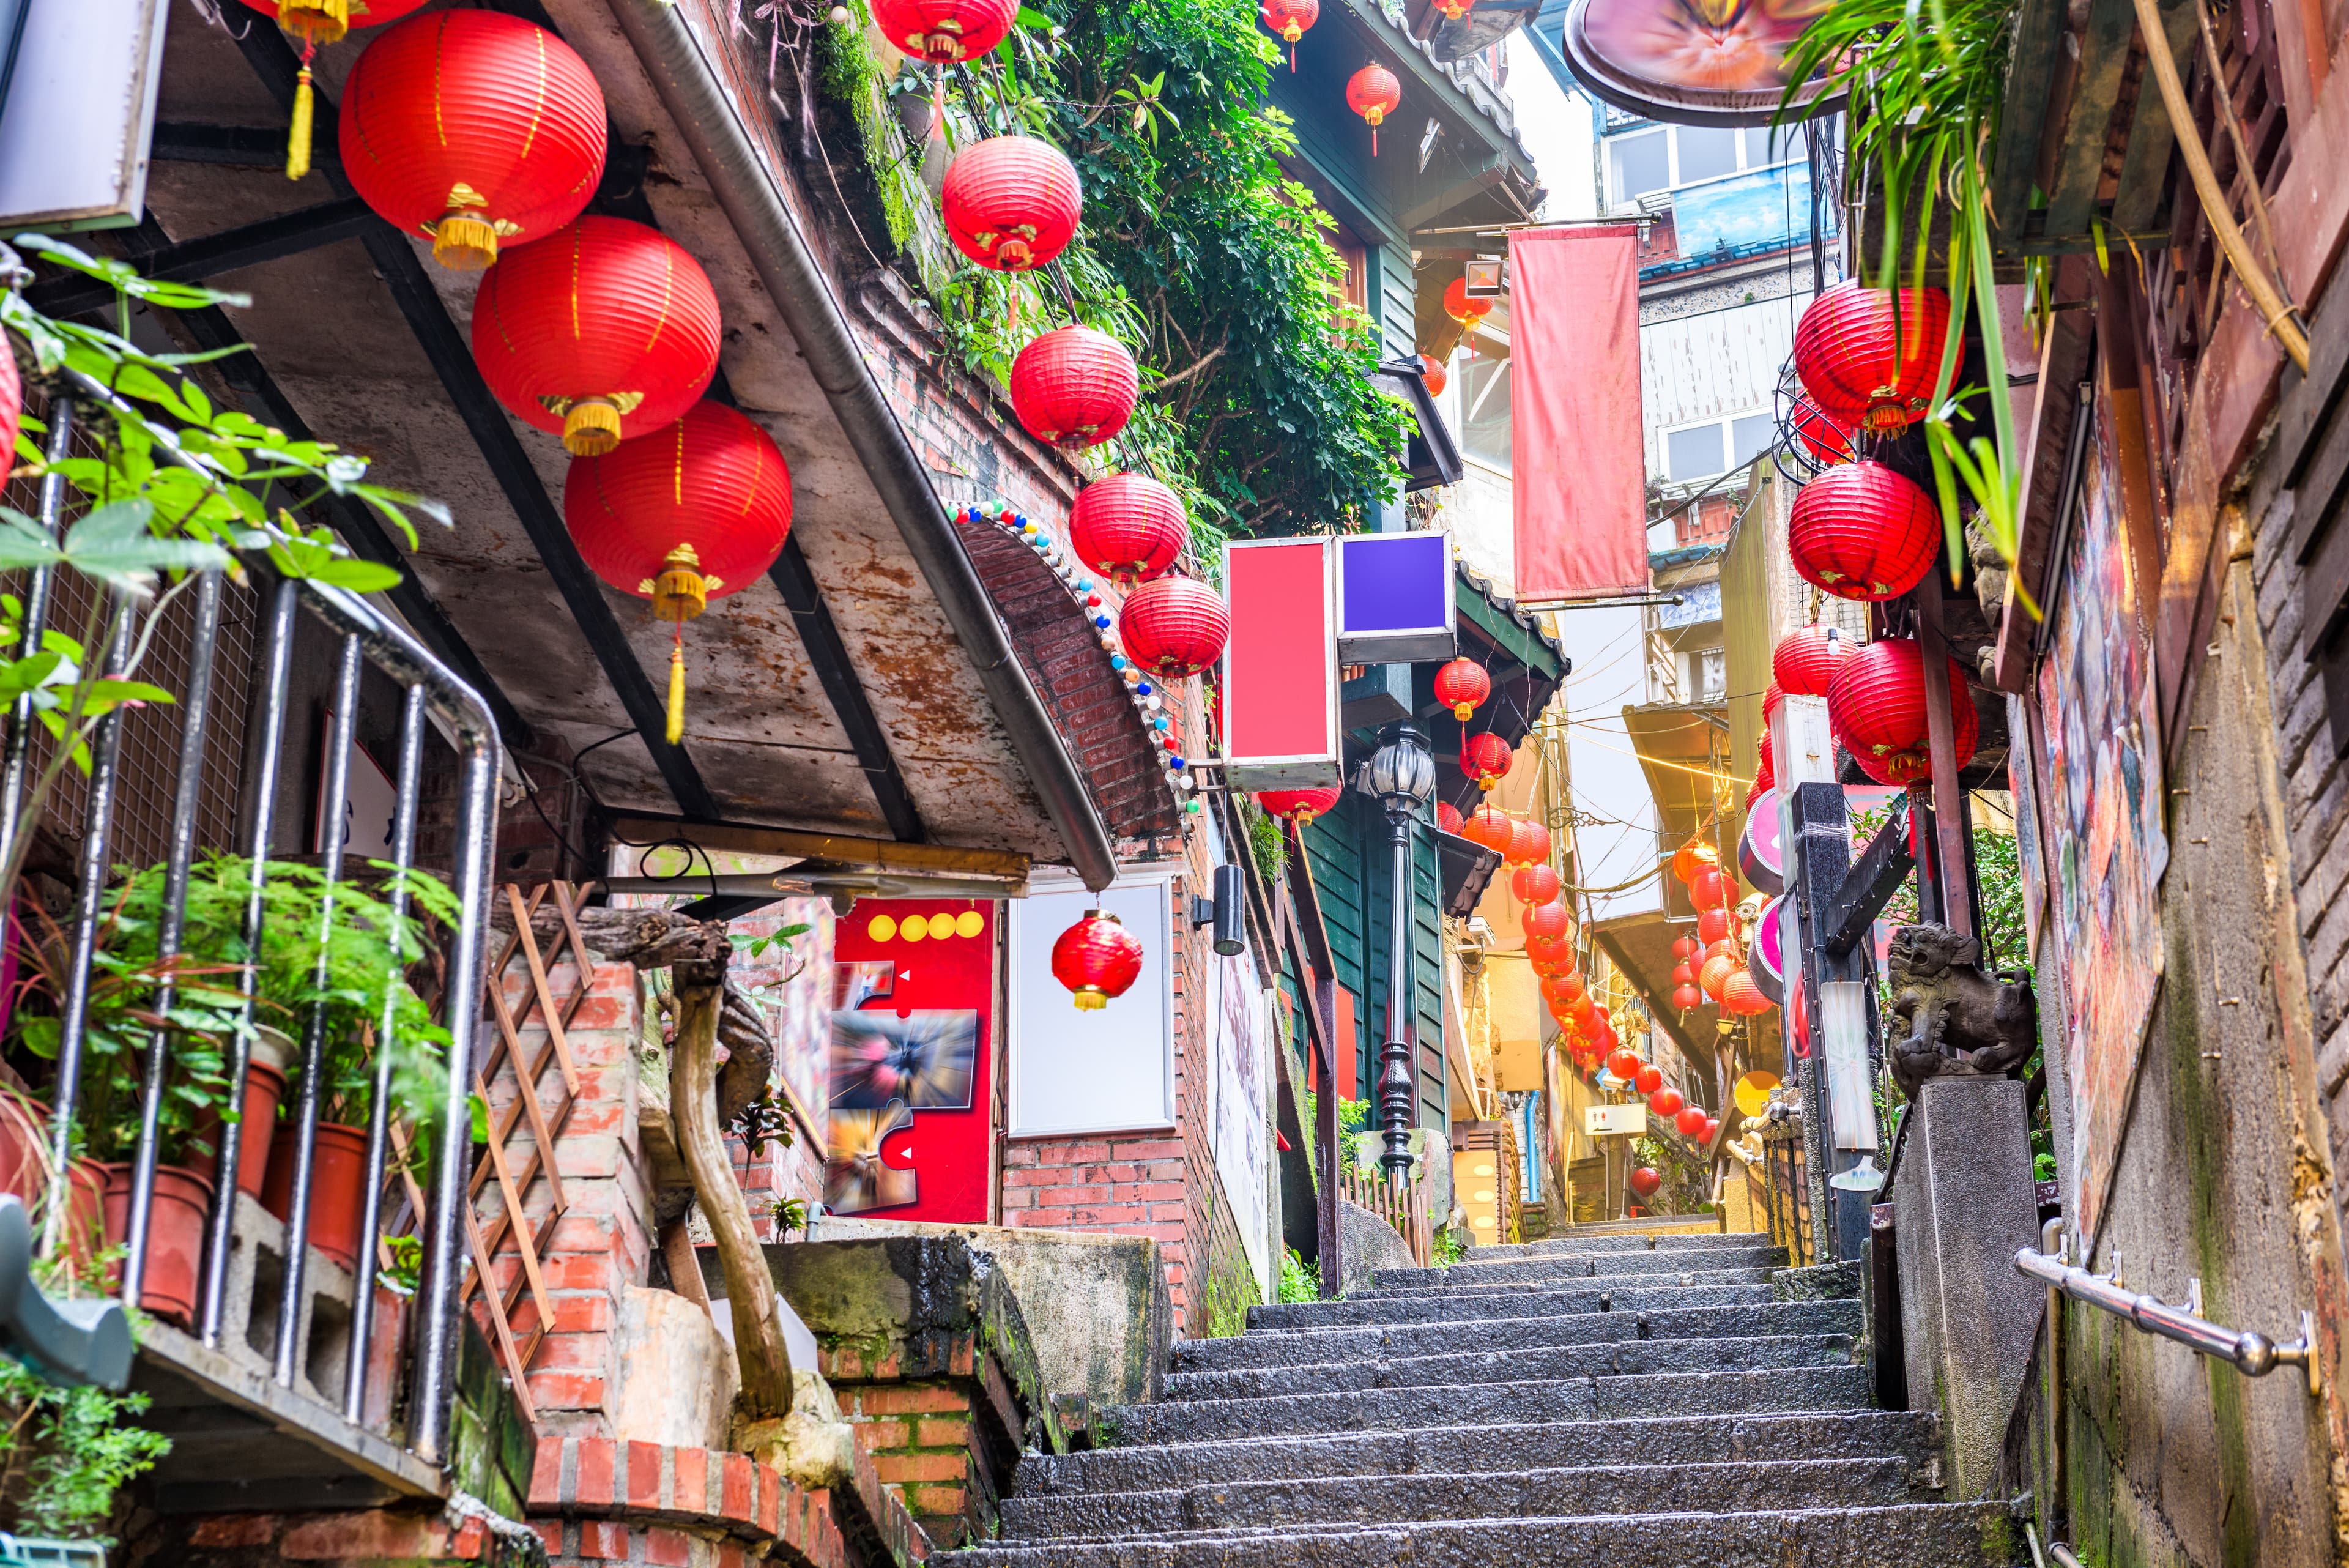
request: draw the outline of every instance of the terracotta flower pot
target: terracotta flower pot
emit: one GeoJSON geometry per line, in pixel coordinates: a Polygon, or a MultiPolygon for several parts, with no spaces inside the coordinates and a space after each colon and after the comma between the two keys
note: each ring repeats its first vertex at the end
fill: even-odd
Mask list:
{"type": "MultiPolygon", "coordinates": [[[[322,1122],[316,1125],[307,1241],[347,1269],[356,1269],[366,1180],[367,1131],[361,1127],[322,1122]]],[[[289,1124],[277,1127],[270,1149],[269,1176],[260,1199],[266,1210],[283,1221],[290,1216],[295,1163],[295,1128],[289,1124]]]]}
{"type": "MultiPolygon", "coordinates": [[[[146,1313],[186,1324],[193,1321],[204,1246],[205,1224],[214,1190],[211,1180],[185,1168],[164,1166],[156,1170],[140,1305],[146,1313]]],[[[133,1167],[126,1162],[104,1165],[105,1183],[103,1202],[104,1235],[109,1248],[127,1243],[133,1167]]],[[[109,1287],[119,1282],[119,1264],[109,1265],[109,1287]]]]}
{"type": "Polygon", "coordinates": [[[105,1203],[108,1183],[108,1167],[88,1159],[75,1159],[69,1168],[71,1197],[66,1218],[67,1254],[78,1272],[86,1269],[106,1247],[105,1203]]]}
{"type": "MultiPolygon", "coordinates": [[[[288,1083],[283,1070],[263,1060],[257,1051],[248,1064],[239,1131],[238,1190],[257,1199],[263,1193],[269,1170],[276,1116],[288,1083]]],[[[224,1126],[216,1108],[205,1112],[192,1128],[191,1150],[185,1156],[186,1167],[211,1180],[216,1177],[224,1126]],[[207,1147],[201,1153],[192,1146],[199,1143],[207,1147]]]]}
{"type": "Polygon", "coordinates": [[[49,1120],[47,1107],[11,1092],[0,1091],[0,1190],[16,1196],[29,1210],[36,1209],[47,1186],[49,1120]]]}

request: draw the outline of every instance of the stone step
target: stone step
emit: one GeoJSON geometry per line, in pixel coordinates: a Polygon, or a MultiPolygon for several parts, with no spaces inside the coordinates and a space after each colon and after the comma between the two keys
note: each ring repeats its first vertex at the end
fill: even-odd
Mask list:
{"type": "Polygon", "coordinates": [[[1393,1272],[1420,1277],[1402,1284],[1375,1274],[1373,1288],[1354,1292],[1348,1299],[1377,1300],[1408,1296],[1519,1293],[1529,1288],[1548,1290],[1574,1286],[1594,1290],[1624,1291],[1767,1284],[1777,1268],[1772,1267],[1716,1267],[1619,1273],[1610,1270],[1590,1275],[1515,1279],[1481,1269],[1472,1275],[1464,1269],[1393,1272]]]}
{"type": "Polygon", "coordinates": [[[1015,1491],[1021,1496],[1092,1492],[1151,1491],[1256,1481],[1441,1472],[1490,1474],[1531,1468],[1572,1468],[1620,1464],[1628,1454],[1643,1465],[1689,1465],[1741,1462],[1790,1464],[1825,1459],[1896,1456],[1921,1479],[1938,1463],[1939,1418],[1928,1413],[1858,1410],[1825,1417],[1807,1413],[1701,1416],[1611,1421],[1509,1422],[1093,1449],[1062,1455],[1029,1455],[1018,1467],[1015,1491]]]}
{"type": "Polygon", "coordinates": [[[932,1557],[935,1568],[1349,1568],[1407,1563],[1413,1568],[1490,1568],[1500,1563],[1619,1568],[2012,1568],[2028,1559],[2020,1529],[1998,1504],[1909,1503],[1860,1508],[1570,1518],[1462,1519],[1333,1530],[1194,1533],[1152,1541],[1003,1542],[932,1557]]]}
{"type": "Polygon", "coordinates": [[[1371,1297],[1318,1303],[1253,1305],[1247,1312],[1249,1332],[1416,1323],[1470,1323],[1483,1320],[1596,1313],[1681,1310],[1701,1307],[1761,1305],[1774,1300],[1768,1284],[1738,1284],[1714,1287],[1645,1286],[1631,1289],[1584,1288],[1555,1291],[1505,1290],[1371,1297]]]}
{"type": "Polygon", "coordinates": [[[1748,1462],[1660,1467],[1647,1464],[1538,1469],[1512,1472],[1427,1473],[1210,1484],[1169,1490],[1014,1498],[1002,1504],[1002,1535],[1022,1541],[1071,1537],[1110,1539],[1239,1530],[1313,1530],[1436,1519],[1568,1518],[1582,1516],[1852,1507],[1941,1500],[1913,1486],[1910,1465],[1900,1457],[1882,1456],[1785,1464],[1748,1462]]]}
{"type": "Polygon", "coordinates": [[[1863,1326],[1859,1304],[1850,1301],[1820,1301],[1683,1309],[1622,1311],[1483,1320],[1467,1326],[1451,1323],[1269,1331],[1175,1343],[1171,1366],[1177,1375],[1324,1364],[1354,1358],[1392,1359],[1475,1352],[1537,1351],[1553,1347],[1646,1339],[1677,1340],[1829,1334],[1857,1335],[1863,1326]]]}
{"type": "Polygon", "coordinates": [[[1672,1252],[1597,1252],[1576,1255],[1540,1256],[1499,1262],[1464,1262],[1444,1268],[1378,1270],[1372,1276],[1376,1287],[1392,1288],[1442,1282],[1462,1285],[1475,1282],[1515,1284],[1529,1281],[1608,1276],[1674,1275],[1694,1272],[1735,1269],[1775,1271],[1787,1267],[1787,1253],[1783,1248],[1759,1247],[1745,1249],[1707,1249],[1701,1254],[1672,1252]]]}
{"type": "Polygon", "coordinates": [[[1116,1445],[1206,1441],[1245,1436],[1422,1428],[1484,1421],[1608,1420],[1682,1415],[1860,1409],[1871,1403],[1872,1386],[1864,1366],[1763,1370],[1662,1373],[1555,1382],[1495,1382],[1165,1403],[1112,1407],[1095,1416],[1095,1439],[1116,1445]]]}
{"type": "Polygon", "coordinates": [[[1737,1338],[1668,1340],[1629,1338],[1600,1344],[1534,1350],[1488,1350],[1395,1358],[1341,1358],[1320,1364],[1169,1375],[1163,1397],[1168,1401],[1247,1398],[1380,1388],[1453,1386],[1491,1380],[1567,1379],[1683,1372],[1848,1366],[1853,1362],[1851,1335],[1832,1334],[1737,1338]]]}
{"type": "Polygon", "coordinates": [[[1669,1251],[1721,1248],[1737,1249],[1772,1244],[1765,1234],[1733,1232],[1656,1236],[1639,1234],[1604,1235],[1564,1235],[1530,1242],[1479,1245],[1470,1250],[1462,1261],[1472,1263],[1509,1261],[1521,1258],[1584,1255],[1605,1252],[1669,1251]]]}

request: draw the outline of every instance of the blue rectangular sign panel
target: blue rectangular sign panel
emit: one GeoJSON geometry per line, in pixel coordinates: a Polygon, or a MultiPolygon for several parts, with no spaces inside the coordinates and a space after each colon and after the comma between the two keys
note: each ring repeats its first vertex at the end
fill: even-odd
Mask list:
{"type": "Polygon", "coordinates": [[[1448,536],[1440,532],[1371,534],[1345,536],[1338,540],[1339,658],[1348,663],[1412,662],[1450,658],[1454,650],[1454,566],[1448,536]]]}

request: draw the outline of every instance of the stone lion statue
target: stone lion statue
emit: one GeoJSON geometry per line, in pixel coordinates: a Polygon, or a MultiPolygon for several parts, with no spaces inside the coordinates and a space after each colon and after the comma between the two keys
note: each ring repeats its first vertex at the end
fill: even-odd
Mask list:
{"type": "Polygon", "coordinates": [[[1904,1095],[1914,1100],[1925,1081],[1937,1076],[2004,1076],[2026,1062],[2037,1042],[2036,1005],[2027,970],[2001,971],[1995,978],[1981,969],[1981,943],[1939,923],[1900,927],[1892,937],[1887,964],[1892,1014],[1887,1027],[1887,1042],[1894,1075],[1904,1095]]]}

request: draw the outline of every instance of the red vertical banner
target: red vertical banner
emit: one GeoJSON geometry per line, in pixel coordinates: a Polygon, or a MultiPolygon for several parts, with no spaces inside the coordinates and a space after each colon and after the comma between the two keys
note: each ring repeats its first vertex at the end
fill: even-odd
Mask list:
{"type": "Polygon", "coordinates": [[[1523,607],[1645,592],[1651,587],[1646,538],[1645,476],[1639,345],[1637,225],[1627,223],[1513,231],[1510,236],[1510,343],[1516,597],[1523,607]]]}

